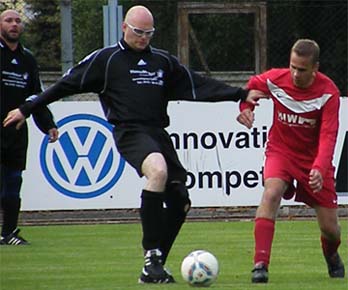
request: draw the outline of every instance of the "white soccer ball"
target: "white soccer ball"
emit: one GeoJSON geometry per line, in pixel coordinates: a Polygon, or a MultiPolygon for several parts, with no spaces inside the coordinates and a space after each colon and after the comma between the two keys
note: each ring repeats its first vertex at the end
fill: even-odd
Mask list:
{"type": "Polygon", "coordinates": [[[211,253],[207,251],[203,250],[197,250],[192,252],[187,256],[183,260],[181,266],[181,272],[183,279],[187,282],[192,286],[203,287],[209,287],[217,278],[219,272],[219,268],[218,261],[215,256],[211,253]]]}

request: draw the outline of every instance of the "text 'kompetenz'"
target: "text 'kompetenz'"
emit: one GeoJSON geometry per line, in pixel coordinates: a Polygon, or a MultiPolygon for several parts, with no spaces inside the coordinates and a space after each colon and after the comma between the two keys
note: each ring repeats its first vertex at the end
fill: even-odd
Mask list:
{"type": "Polygon", "coordinates": [[[249,170],[245,172],[240,172],[235,170],[229,171],[219,171],[209,172],[211,171],[188,172],[188,178],[186,186],[190,189],[196,187],[200,189],[207,189],[222,188],[227,195],[231,195],[231,190],[238,188],[242,186],[249,188],[254,188],[260,184],[264,185],[262,180],[263,170],[263,166],[258,173],[253,170],[249,170]]]}

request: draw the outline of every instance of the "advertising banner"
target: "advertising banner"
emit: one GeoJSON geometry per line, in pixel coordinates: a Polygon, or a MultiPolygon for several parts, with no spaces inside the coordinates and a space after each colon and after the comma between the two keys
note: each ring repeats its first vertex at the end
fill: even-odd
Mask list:
{"type": "MultiPolygon", "coordinates": [[[[139,178],[136,172],[121,158],[116,149],[112,135],[112,126],[106,122],[99,102],[57,102],[49,105],[59,126],[60,138],[56,143],[48,143],[47,138],[35,126],[31,119],[28,120],[30,141],[29,143],[27,169],[23,174],[22,199],[22,210],[108,209],[113,208],[138,208],[140,204],[140,194],[145,182],[145,178],[139,178]]],[[[257,206],[262,195],[262,173],[265,144],[272,119],[272,102],[263,99],[256,111],[256,120],[253,128],[249,130],[237,122],[238,104],[233,102],[209,103],[171,102],[168,109],[172,124],[167,128],[180,159],[188,172],[187,185],[189,189],[193,207],[257,206]]],[[[339,204],[348,204],[347,181],[347,157],[348,105],[347,98],[341,98],[340,128],[333,162],[336,167],[337,187],[339,198],[339,204]]],[[[298,204],[291,200],[282,203],[292,205],[298,204]]]]}

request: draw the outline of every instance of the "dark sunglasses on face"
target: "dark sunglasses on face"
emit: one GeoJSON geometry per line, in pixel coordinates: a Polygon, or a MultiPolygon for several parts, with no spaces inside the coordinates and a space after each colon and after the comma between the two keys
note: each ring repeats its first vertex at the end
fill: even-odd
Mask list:
{"type": "Polygon", "coordinates": [[[141,37],[145,35],[147,37],[151,38],[153,35],[155,31],[155,28],[154,28],[147,30],[143,30],[139,28],[135,27],[131,25],[126,22],[124,23],[131,29],[134,34],[140,37],[141,37]]]}

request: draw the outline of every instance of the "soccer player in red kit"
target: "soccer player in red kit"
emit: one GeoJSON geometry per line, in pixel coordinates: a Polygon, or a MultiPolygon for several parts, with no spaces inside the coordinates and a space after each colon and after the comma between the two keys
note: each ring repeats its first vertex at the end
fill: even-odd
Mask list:
{"type": "MultiPolygon", "coordinates": [[[[303,202],[315,209],[316,214],[321,233],[321,246],[328,268],[329,276],[333,278],[343,278],[345,274],[344,265],[337,251],[340,244],[340,228],[337,215],[337,197],[335,189],[334,170],[332,163],[339,123],[338,119],[339,105],[339,91],[331,79],[318,71],[319,65],[319,46],[315,41],[307,39],[300,39],[293,46],[291,50],[289,68],[272,69],[249,79],[248,88],[262,91],[270,96],[274,104],[273,123],[269,133],[265,154],[264,175],[264,189],[261,201],[256,213],[254,232],[255,243],[254,266],[252,273],[252,283],[267,283],[272,243],[275,229],[275,221],[282,198],[291,199],[295,194],[295,200],[303,202]]],[[[240,103],[241,112],[237,118],[239,122],[251,129],[254,119],[253,106],[246,103],[240,103]]]]}

